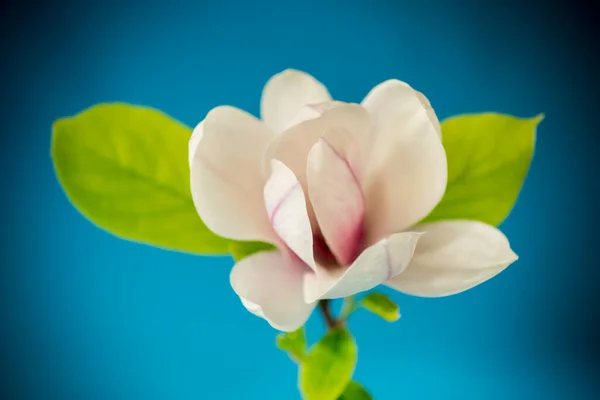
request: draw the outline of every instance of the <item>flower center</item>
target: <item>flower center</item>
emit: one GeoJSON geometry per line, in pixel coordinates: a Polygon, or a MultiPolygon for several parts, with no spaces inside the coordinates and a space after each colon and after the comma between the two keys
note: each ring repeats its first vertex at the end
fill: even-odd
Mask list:
{"type": "Polygon", "coordinates": [[[351,246],[352,252],[351,262],[347,265],[341,265],[325,240],[321,232],[313,233],[313,252],[315,260],[317,263],[326,269],[334,271],[333,270],[344,268],[351,264],[360,254],[364,248],[362,229],[353,237],[353,242],[351,246]]]}
{"type": "Polygon", "coordinates": [[[313,236],[313,249],[315,260],[318,264],[328,269],[334,269],[340,267],[336,259],[321,233],[315,233],[313,236]]]}

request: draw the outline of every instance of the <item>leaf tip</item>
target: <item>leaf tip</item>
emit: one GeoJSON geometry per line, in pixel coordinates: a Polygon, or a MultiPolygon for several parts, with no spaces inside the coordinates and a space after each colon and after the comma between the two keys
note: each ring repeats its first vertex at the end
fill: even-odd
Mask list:
{"type": "Polygon", "coordinates": [[[391,313],[385,318],[384,319],[389,322],[394,322],[398,321],[401,317],[401,315],[399,311],[398,311],[394,313],[391,313]]]}
{"type": "Polygon", "coordinates": [[[400,308],[393,300],[383,293],[377,292],[372,292],[362,299],[360,303],[362,307],[384,319],[387,322],[394,322],[401,318],[400,308]]]}

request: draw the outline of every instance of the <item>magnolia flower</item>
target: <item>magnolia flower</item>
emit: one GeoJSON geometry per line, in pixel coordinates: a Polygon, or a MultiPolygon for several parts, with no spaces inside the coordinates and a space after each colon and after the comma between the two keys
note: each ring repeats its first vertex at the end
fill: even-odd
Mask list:
{"type": "Polygon", "coordinates": [[[408,294],[426,297],[447,296],[467,290],[493,277],[517,259],[505,236],[494,227],[476,221],[456,220],[417,225],[441,200],[447,184],[447,163],[438,118],[424,95],[399,80],[388,80],[374,87],[360,105],[333,101],[327,89],[310,75],[294,70],[286,70],[272,77],[264,87],[261,103],[261,121],[241,110],[228,106],[215,107],[195,129],[189,143],[191,186],[195,207],[207,227],[217,234],[235,240],[269,242],[278,250],[259,252],[240,261],[231,270],[230,283],[248,311],[266,319],[276,330],[291,331],[303,325],[320,299],[343,298],[383,284],[408,294]]]}

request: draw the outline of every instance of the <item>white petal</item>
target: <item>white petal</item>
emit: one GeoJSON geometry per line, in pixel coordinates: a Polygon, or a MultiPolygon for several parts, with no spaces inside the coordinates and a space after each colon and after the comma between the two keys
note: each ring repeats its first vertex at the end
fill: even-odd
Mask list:
{"type": "Polygon", "coordinates": [[[326,111],[338,106],[346,104],[348,103],[337,101],[328,101],[328,102],[308,104],[301,108],[295,115],[287,125],[284,130],[288,129],[300,123],[313,119],[317,118],[323,114],[326,111]]]}
{"type": "Polygon", "coordinates": [[[377,132],[369,158],[370,162],[366,176],[366,195],[369,206],[367,211],[369,243],[375,241],[392,233],[405,230],[429,214],[441,199],[445,191],[447,180],[447,165],[445,152],[439,136],[439,124],[426,99],[407,84],[396,80],[389,80],[375,87],[362,102],[363,106],[368,109],[375,121],[377,132]]]}
{"type": "Polygon", "coordinates": [[[357,172],[349,160],[352,149],[351,145],[336,149],[328,139],[333,136],[349,136],[346,131],[338,130],[327,132],[313,147],[308,156],[307,175],[309,195],[320,230],[329,248],[341,265],[350,265],[358,255],[363,237],[363,223],[365,211],[365,203],[357,172]]]}
{"type": "Polygon", "coordinates": [[[442,138],[441,127],[440,123],[435,112],[432,107],[430,101],[425,97],[423,93],[416,91],[416,94],[422,105],[426,111],[428,117],[432,125],[436,131],[440,139],[442,138]]]}
{"type": "Polygon", "coordinates": [[[365,250],[347,270],[329,271],[319,269],[316,273],[310,273],[305,275],[304,297],[307,302],[311,302],[317,299],[327,299],[347,297],[363,291],[369,290],[378,285],[403,272],[409,263],[413,254],[421,233],[413,232],[401,232],[384,239],[365,250]]]}
{"type": "Polygon", "coordinates": [[[285,128],[302,107],[308,104],[330,101],[331,97],[325,86],[308,74],[293,69],[289,69],[275,75],[268,81],[263,90],[261,101],[261,117],[270,128],[276,132],[282,132],[285,128]]]}
{"type": "Polygon", "coordinates": [[[240,299],[245,308],[253,314],[262,318],[266,318],[265,317],[262,307],[260,305],[256,304],[245,298],[240,296],[240,299]]]}
{"type": "MultiPolygon", "coordinates": [[[[265,152],[264,161],[265,171],[270,171],[270,160],[275,159],[280,160],[294,172],[305,193],[308,193],[306,170],[308,153],[321,136],[327,131],[336,128],[349,132],[356,137],[367,137],[371,126],[368,112],[361,106],[354,104],[345,104],[327,109],[317,118],[305,121],[287,130],[276,137],[270,144],[265,152]]],[[[310,221],[315,225],[316,221],[310,201],[307,208],[310,221]]]]}
{"type": "Polygon", "coordinates": [[[259,120],[240,110],[227,106],[222,106],[211,110],[203,122],[198,127],[190,140],[191,163],[190,170],[191,190],[194,203],[200,216],[209,229],[221,236],[238,240],[261,240],[270,242],[276,237],[270,225],[264,205],[262,192],[265,180],[262,174],[262,155],[273,135],[259,120]]]}
{"type": "Polygon", "coordinates": [[[246,258],[237,263],[231,271],[230,280],[232,286],[246,308],[254,314],[265,319],[275,328],[282,331],[294,331],[303,325],[309,317],[316,304],[306,304],[303,297],[303,276],[306,271],[301,263],[295,263],[278,251],[256,253],[246,258]]]}
{"type": "Polygon", "coordinates": [[[492,226],[480,222],[456,220],[431,223],[420,226],[418,230],[426,233],[420,239],[414,256],[406,271],[387,282],[388,285],[402,292],[423,297],[439,297],[455,294],[469,289],[491,278],[496,275],[518,259],[517,255],[513,252],[507,239],[499,230],[492,226]]]}
{"type": "Polygon", "coordinates": [[[194,155],[198,145],[203,137],[203,128],[204,120],[195,127],[189,140],[188,147],[189,164],[191,169],[194,155]]]}
{"type": "Polygon", "coordinates": [[[292,171],[284,164],[277,160],[271,160],[271,175],[264,188],[264,199],[269,221],[279,237],[298,257],[308,265],[315,269],[315,264],[313,256],[313,237],[312,230],[306,207],[306,200],[301,185],[292,171]]]}

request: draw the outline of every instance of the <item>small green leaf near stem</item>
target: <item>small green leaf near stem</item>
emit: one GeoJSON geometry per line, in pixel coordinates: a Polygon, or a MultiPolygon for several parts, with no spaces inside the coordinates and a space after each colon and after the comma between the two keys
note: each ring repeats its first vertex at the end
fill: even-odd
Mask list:
{"type": "Polygon", "coordinates": [[[300,365],[300,387],[304,400],[336,400],[342,395],[349,383],[353,374],[357,358],[357,348],[353,338],[344,327],[330,329],[325,336],[313,346],[300,365]]]}
{"type": "Polygon", "coordinates": [[[305,331],[303,326],[297,330],[292,332],[283,332],[279,334],[276,338],[276,344],[278,348],[284,351],[296,362],[301,363],[305,355],[307,346],[305,331]]]}
{"type": "Polygon", "coordinates": [[[400,317],[400,313],[399,306],[390,298],[386,295],[379,292],[372,292],[365,297],[359,302],[358,306],[363,308],[380,317],[389,322],[397,321],[400,317]]]}
{"type": "Polygon", "coordinates": [[[372,400],[373,398],[367,390],[361,385],[355,381],[350,381],[348,385],[342,395],[337,400],[372,400]]]}

